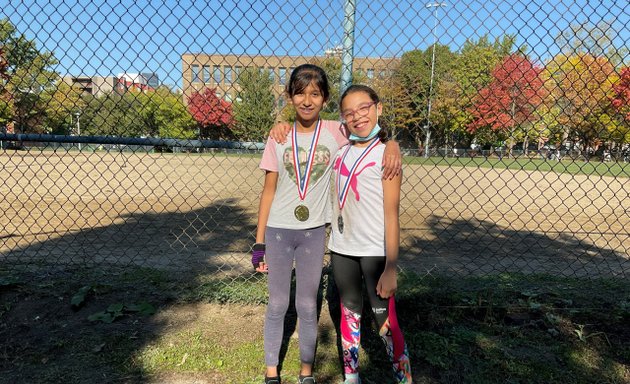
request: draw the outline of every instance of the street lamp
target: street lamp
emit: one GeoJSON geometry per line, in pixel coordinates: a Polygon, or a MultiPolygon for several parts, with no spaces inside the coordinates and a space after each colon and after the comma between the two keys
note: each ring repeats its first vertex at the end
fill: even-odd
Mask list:
{"type": "Polygon", "coordinates": [[[432,32],[433,36],[433,42],[432,57],[430,79],[430,88],[429,90],[428,101],[427,122],[425,126],[425,146],[424,157],[427,158],[429,157],[430,130],[431,126],[430,118],[432,102],[433,83],[434,79],[435,63],[435,52],[437,41],[436,29],[438,24],[438,11],[440,7],[446,7],[448,3],[442,2],[434,2],[428,3],[425,7],[434,9],[434,27],[432,32]]]}

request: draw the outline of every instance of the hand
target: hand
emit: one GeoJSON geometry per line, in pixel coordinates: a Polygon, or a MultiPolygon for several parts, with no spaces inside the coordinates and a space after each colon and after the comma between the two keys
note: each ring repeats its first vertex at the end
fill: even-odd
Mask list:
{"type": "Polygon", "coordinates": [[[386,266],[385,270],[381,275],[378,282],[376,287],[376,291],[377,295],[384,299],[388,298],[394,295],[397,289],[397,271],[395,266],[389,267],[386,266]]]}
{"type": "Polygon", "coordinates": [[[268,268],[266,263],[264,261],[265,252],[265,248],[266,248],[264,243],[255,243],[252,248],[252,257],[251,261],[253,266],[257,272],[261,272],[263,273],[268,272],[268,268]]]}
{"type": "Polygon", "coordinates": [[[270,133],[270,137],[275,141],[280,144],[286,143],[288,134],[291,132],[292,127],[289,123],[285,122],[277,122],[275,126],[271,129],[270,133]]]}
{"type": "Polygon", "coordinates": [[[383,170],[383,179],[390,180],[402,173],[402,156],[399,145],[396,141],[391,140],[387,142],[383,156],[383,160],[382,164],[383,170]]]}

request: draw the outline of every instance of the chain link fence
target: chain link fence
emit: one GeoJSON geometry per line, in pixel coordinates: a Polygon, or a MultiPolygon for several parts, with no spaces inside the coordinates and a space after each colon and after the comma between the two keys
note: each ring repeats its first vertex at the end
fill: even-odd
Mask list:
{"type": "Polygon", "coordinates": [[[584,277],[628,277],[630,273],[630,67],[630,9],[625,1],[494,2],[340,1],[245,1],[200,2],[64,1],[4,1],[0,13],[0,261],[3,269],[132,266],[210,272],[221,278],[255,278],[249,261],[263,176],[258,166],[265,136],[275,121],[293,119],[283,91],[292,69],[306,62],[325,67],[332,84],[332,101],[321,115],[337,120],[339,88],[350,81],[374,86],[383,100],[382,124],[399,140],[404,157],[404,179],[401,206],[401,268],[420,273],[478,275],[512,272],[584,277]]]}

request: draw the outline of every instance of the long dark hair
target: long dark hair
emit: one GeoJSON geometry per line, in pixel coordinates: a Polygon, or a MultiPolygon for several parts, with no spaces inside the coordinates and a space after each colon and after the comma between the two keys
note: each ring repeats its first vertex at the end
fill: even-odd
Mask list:
{"type": "MultiPolygon", "coordinates": [[[[360,84],[353,84],[345,90],[340,98],[339,104],[339,108],[341,111],[341,105],[344,99],[349,95],[353,93],[363,92],[369,96],[372,101],[376,103],[380,103],[380,99],[378,95],[375,90],[368,86],[360,84]]],[[[379,123],[381,129],[378,134],[379,139],[382,143],[386,143],[389,139],[387,130],[379,123]]]]}
{"type": "Polygon", "coordinates": [[[330,90],[326,72],[321,68],[312,64],[304,64],[295,68],[292,72],[288,83],[286,87],[286,92],[290,98],[303,91],[309,84],[314,83],[321,91],[325,101],[328,101],[330,94],[330,90]]]}

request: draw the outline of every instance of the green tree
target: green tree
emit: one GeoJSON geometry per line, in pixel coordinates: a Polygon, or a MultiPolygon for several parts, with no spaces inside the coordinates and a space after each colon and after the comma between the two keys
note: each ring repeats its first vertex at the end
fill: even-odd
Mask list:
{"type": "Polygon", "coordinates": [[[160,86],[154,91],[149,91],[136,93],[135,96],[138,103],[134,103],[135,112],[142,123],[142,135],[145,136],[167,138],[190,139],[197,137],[196,128],[196,122],[188,111],[183,102],[181,95],[173,92],[167,86],[160,86]]]}
{"type": "Polygon", "coordinates": [[[261,71],[256,68],[246,68],[239,74],[237,82],[240,88],[236,100],[233,104],[234,117],[236,121],[233,131],[238,139],[246,141],[264,141],[275,120],[275,102],[272,89],[273,87],[273,82],[268,71],[261,71]]]}
{"type": "Polygon", "coordinates": [[[54,87],[46,90],[42,93],[42,100],[45,106],[44,130],[49,133],[63,135],[68,134],[71,127],[72,115],[78,112],[82,113],[87,104],[82,97],[82,90],[76,86],[72,86],[62,81],[58,81],[54,87]]]}
{"type": "Polygon", "coordinates": [[[138,117],[138,111],[141,104],[137,97],[137,91],[130,91],[123,94],[114,92],[98,97],[88,96],[85,110],[82,112],[81,123],[82,134],[93,135],[118,136],[139,136],[146,135],[147,131],[144,126],[144,124],[138,117]]]}
{"type": "Polygon", "coordinates": [[[45,105],[42,95],[43,91],[53,86],[57,76],[50,68],[58,63],[52,53],[46,51],[40,52],[37,48],[35,42],[18,33],[16,29],[8,19],[0,19],[0,47],[2,47],[4,64],[5,68],[0,83],[6,94],[0,100],[0,122],[7,123],[13,121],[18,132],[34,132],[39,133],[44,131],[45,105]]]}
{"type": "Polygon", "coordinates": [[[413,138],[418,147],[422,147],[422,140],[433,132],[440,132],[440,128],[436,126],[433,111],[431,117],[431,125],[427,131],[429,96],[434,103],[438,85],[444,76],[451,71],[454,60],[454,55],[448,46],[437,44],[435,48],[435,65],[433,73],[433,88],[431,96],[431,70],[433,59],[433,46],[428,47],[425,51],[415,50],[404,53],[401,58],[400,64],[395,73],[396,80],[407,93],[407,97],[409,101],[409,108],[415,113],[409,119],[406,128],[408,135],[413,138]]]}

